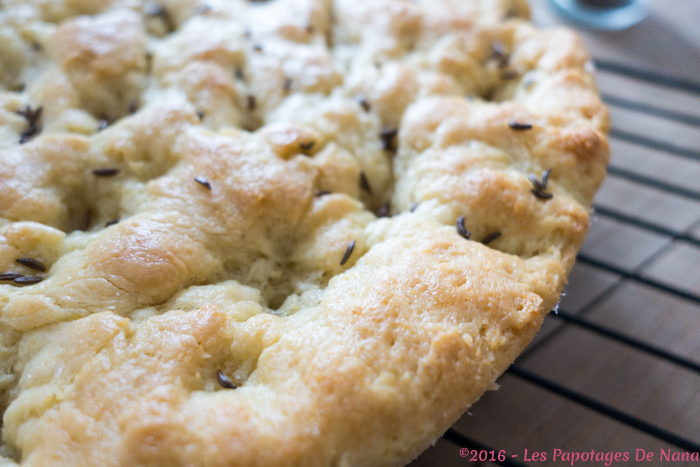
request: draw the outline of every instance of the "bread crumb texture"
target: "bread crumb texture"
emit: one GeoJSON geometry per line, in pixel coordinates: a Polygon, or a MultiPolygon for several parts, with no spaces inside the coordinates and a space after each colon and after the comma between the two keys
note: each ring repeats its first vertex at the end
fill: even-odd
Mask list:
{"type": "Polygon", "coordinates": [[[531,339],[559,297],[588,226],[588,209],[608,163],[608,115],[598,96],[587,55],[576,35],[564,30],[537,31],[527,22],[528,6],[521,0],[106,0],[3,0],[0,6],[0,273],[17,273],[0,282],[0,402],[4,415],[0,466],[401,466],[431,444],[495,381],[531,339]],[[238,388],[230,389],[216,381],[219,370],[238,388]],[[47,272],[18,262],[22,257],[39,261],[47,272]],[[465,233],[455,228],[463,215],[465,233]]]}

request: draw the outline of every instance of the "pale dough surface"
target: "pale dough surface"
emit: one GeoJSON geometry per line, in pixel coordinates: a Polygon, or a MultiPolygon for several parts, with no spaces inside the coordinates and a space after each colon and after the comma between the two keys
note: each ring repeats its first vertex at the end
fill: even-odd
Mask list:
{"type": "Polygon", "coordinates": [[[0,271],[44,278],[34,285],[0,282],[0,402],[4,415],[1,466],[401,466],[435,441],[495,381],[533,337],[546,314],[556,304],[588,226],[588,210],[608,163],[608,116],[596,90],[589,58],[575,34],[563,30],[537,31],[527,22],[528,6],[520,0],[163,0],[159,2],[70,0],[3,0],[0,9],[0,271]],[[536,195],[529,177],[549,170],[548,199],[536,195]],[[45,274],[15,262],[28,257],[47,265],[45,274]],[[219,369],[240,387],[226,390],[216,380],[219,369]],[[472,239],[460,237],[455,222],[463,215],[472,239]],[[98,176],[100,169],[119,169],[110,176],[98,176]],[[385,205],[390,216],[374,215],[385,205]],[[486,246],[480,241],[501,234],[486,246]]]}

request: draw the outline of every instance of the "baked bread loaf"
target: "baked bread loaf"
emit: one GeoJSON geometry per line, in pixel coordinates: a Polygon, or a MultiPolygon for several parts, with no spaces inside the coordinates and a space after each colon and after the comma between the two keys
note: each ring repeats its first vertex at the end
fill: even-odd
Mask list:
{"type": "Polygon", "coordinates": [[[432,444],[494,382],[532,338],[558,300],[587,229],[589,206],[608,163],[608,115],[597,94],[588,57],[576,35],[562,30],[539,32],[527,22],[528,6],[519,0],[112,0],[3,0],[0,9],[0,388],[3,416],[2,466],[401,466],[432,444]]]}

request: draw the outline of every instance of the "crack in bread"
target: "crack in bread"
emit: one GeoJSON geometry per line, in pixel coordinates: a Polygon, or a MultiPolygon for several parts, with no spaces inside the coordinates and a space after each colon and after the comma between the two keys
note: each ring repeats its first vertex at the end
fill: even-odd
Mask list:
{"type": "Polygon", "coordinates": [[[587,55],[576,35],[564,30],[536,31],[527,23],[528,7],[522,0],[265,0],[166,0],[160,1],[4,0],[0,12],[0,271],[30,277],[29,281],[0,280],[0,401],[4,410],[1,465],[43,466],[224,465],[386,466],[406,464],[439,437],[494,382],[536,334],[546,313],[556,304],[588,228],[588,211],[609,159],[607,111],[597,94],[587,55]],[[21,257],[40,261],[48,271],[36,271],[21,257]]]}

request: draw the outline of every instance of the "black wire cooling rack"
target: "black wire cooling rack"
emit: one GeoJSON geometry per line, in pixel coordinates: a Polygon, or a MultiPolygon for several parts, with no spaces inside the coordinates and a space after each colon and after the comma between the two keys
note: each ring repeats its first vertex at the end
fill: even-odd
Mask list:
{"type": "MultiPolygon", "coordinates": [[[[620,409],[526,368],[519,362],[558,335],[568,327],[578,327],[621,345],[689,371],[700,377],[700,362],[608,326],[599,324],[586,317],[586,313],[617,292],[623,285],[632,282],[695,305],[700,305],[700,295],[681,285],[659,280],[644,273],[645,268],[654,263],[675,245],[683,244],[692,248],[700,247],[699,219],[680,230],[661,221],[630,214],[621,206],[602,205],[596,202],[593,207],[594,217],[606,219],[665,238],[665,245],[636,265],[622,265],[582,251],[577,258],[577,263],[619,277],[616,283],[606,289],[575,313],[562,309],[550,313],[547,320],[556,321],[557,327],[526,349],[519,359],[505,373],[520,379],[554,396],[562,398],[666,443],[683,451],[700,452],[700,433],[679,433],[620,409]]],[[[596,60],[596,66],[599,71],[624,80],[630,80],[684,94],[693,99],[700,97],[700,84],[608,61],[596,60]]],[[[695,203],[700,203],[700,178],[694,183],[677,184],[669,182],[667,177],[658,177],[615,164],[614,154],[607,173],[612,177],[695,203]]],[[[651,149],[669,158],[680,158],[700,163],[700,146],[676,145],[657,134],[642,134],[617,127],[614,117],[610,140],[617,140],[642,148],[651,149]]],[[[700,116],[630,98],[617,96],[614,89],[603,90],[602,95],[607,104],[614,108],[662,119],[667,123],[700,128],[700,116]]],[[[498,453],[504,447],[485,443],[474,437],[466,436],[453,427],[444,434],[443,439],[459,448],[498,453]]],[[[508,466],[542,465],[542,463],[526,463],[510,454],[514,451],[512,446],[500,460],[491,456],[482,464],[508,466]]],[[[448,465],[482,465],[471,463],[466,459],[452,459],[448,465]]],[[[440,462],[419,460],[414,465],[444,465],[440,462]]],[[[511,425],[511,420],[493,420],[494,424],[511,425]]],[[[700,379],[696,379],[695,391],[700,395],[700,379]]],[[[442,441],[434,449],[445,448],[446,444],[442,441]]],[[[700,324],[697,328],[697,340],[700,341],[700,324]]]]}

